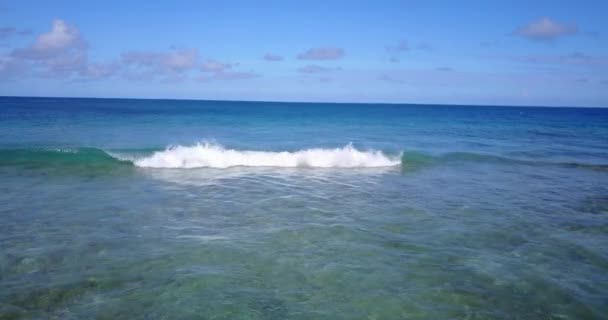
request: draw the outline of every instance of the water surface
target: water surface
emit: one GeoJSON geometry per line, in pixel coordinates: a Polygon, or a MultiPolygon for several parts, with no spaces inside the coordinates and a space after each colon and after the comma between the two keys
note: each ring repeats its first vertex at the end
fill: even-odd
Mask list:
{"type": "Polygon", "coordinates": [[[608,111],[599,109],[390,105],[260,103],[142,100],[0,98],[0,318],[199,319],[603,319],[608,309],[608,111]]]}

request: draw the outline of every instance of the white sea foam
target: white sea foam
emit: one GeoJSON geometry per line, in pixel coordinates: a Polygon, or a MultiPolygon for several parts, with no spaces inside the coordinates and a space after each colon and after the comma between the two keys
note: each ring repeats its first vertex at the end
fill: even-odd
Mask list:
{"type": "Polygon", "coordinates": [[[396,166],[401,164],[400,156],[390,157],[379,151],[372,150],[364,151],[359,150],[349,144],[342,148],[328,149],[315,148],[291,152],[254,151],[227,149],[218,144],[200,143],[192,146],[178,146],[170,147],[163,151],[159,151],[147,157],[137,159],[132,162],[138,167],[159,168],[198,168],[202,167],[217,168],[227,168],[240,166],[255,167],[307,167],[330,168],[349,168],[382,167],[396,166]]]}

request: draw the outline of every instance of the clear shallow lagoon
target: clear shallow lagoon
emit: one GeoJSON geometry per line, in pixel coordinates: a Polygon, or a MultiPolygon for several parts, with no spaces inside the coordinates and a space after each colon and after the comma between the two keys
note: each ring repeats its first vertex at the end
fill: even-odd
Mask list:
{"type": "Polygon", "coordinates": [[[132,100],[0,98],[0,318],[199,319],[603,319],[608,312],[608,110],[596,109],[389,105],[311,104],[132,100]],[[186,148],[173,163],[196,164],[199,168],[151,168],[138,162],[165,150],[159,167],[178,156],[168,145],[186,148]],[[297,165],[265,166],[267,157],[276,160],[284,150],[297,165]],[[392,163],[374,167],[363,155],[379,155],[392,163]],[[203,167],[254,161],[262,161],[259,166],[203,167]],[[319,148],[312,158],[302,158],[302,151],[319,148]],[[311,161],[323,156],[327,167],[319,168],[311,161]],[[210,149],[194,147],[198,142],[212,142],[210,149]],[[253,157],[247,150],[264,152],[262,158],[253,157]]]}

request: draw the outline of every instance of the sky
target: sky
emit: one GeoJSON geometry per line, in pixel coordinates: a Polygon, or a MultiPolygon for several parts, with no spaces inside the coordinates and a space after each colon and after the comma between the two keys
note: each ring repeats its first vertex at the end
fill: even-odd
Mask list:
{"type": "Polygon", "coordinates": [[[229,1],[0,1],[0,96],[104,97],[320,102],[376,102],[399,103],[608,107],[608,1],[389,1],[229,1]]]}

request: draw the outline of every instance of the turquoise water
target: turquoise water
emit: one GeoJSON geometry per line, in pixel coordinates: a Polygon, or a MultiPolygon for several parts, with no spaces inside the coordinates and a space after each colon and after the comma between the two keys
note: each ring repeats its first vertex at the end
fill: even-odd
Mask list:
{"type": "Polygon", "coordinates": [[[313,104],[132,100],[0,98],[0,319],[161,319],[603,319],[608,313],[608,112],[599,109],[389,105],[313,104]]]}

